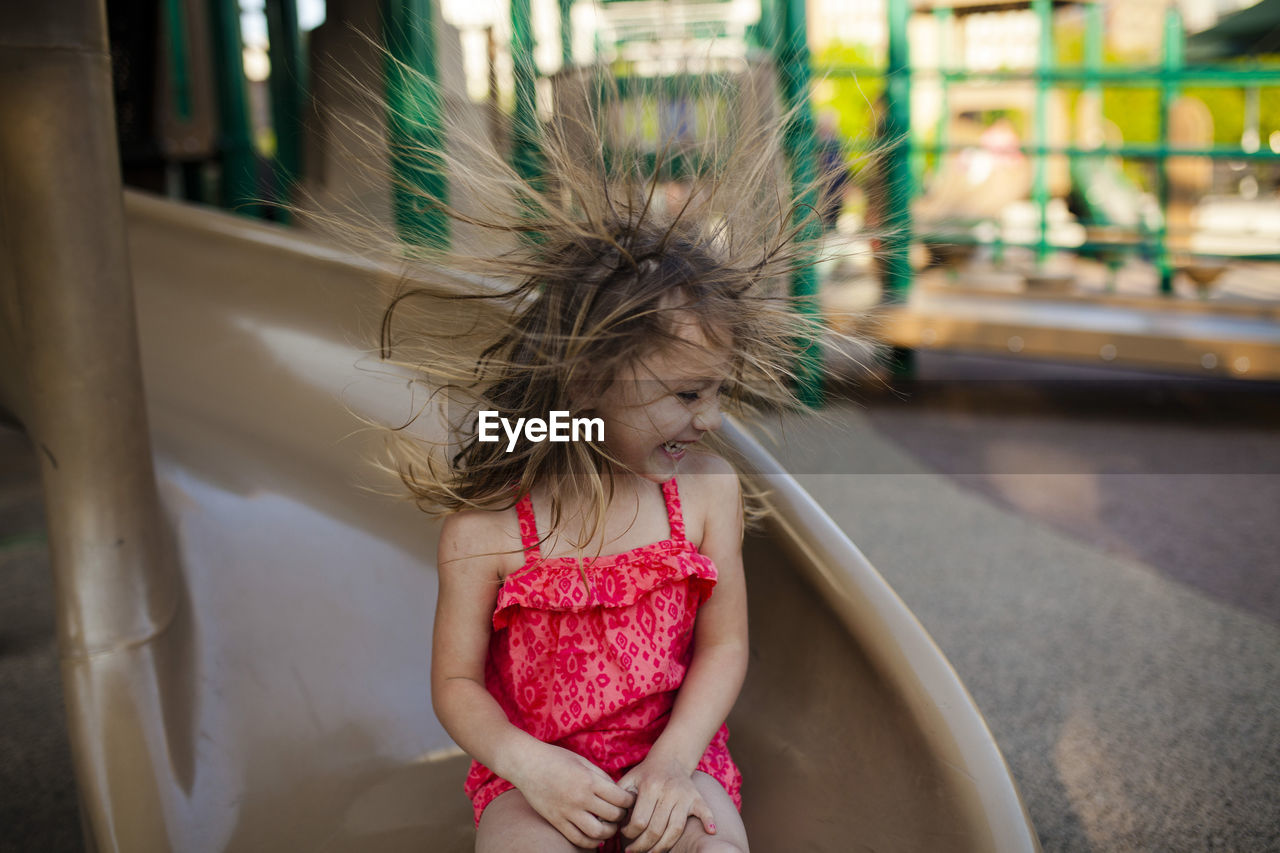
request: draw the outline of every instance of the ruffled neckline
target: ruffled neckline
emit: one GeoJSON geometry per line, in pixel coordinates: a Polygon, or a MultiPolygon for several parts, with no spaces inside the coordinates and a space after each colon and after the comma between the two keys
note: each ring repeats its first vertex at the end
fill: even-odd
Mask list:
{"type": "Polygon", "coordinates": [[[505,578],[498,594],[493,619],[494,629],[506,627],[515,608],[569,612],[579,612],[599,607],[618,608],[630,606],[655,589],[686,579],[702,587],[703,599],[708,596],[717,579],[717,570],[712,559],[699,553],[694,545],[686,539],[666,539],[617,554],[604,555],[584,561],[571,557],[537,558],[505,578]]]}

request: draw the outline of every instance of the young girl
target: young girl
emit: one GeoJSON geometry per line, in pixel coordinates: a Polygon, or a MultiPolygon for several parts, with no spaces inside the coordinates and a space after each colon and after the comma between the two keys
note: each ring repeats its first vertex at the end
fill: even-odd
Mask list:
{"type": "Polygon", "coordinates": [[[439,555],[440,588],[435,625],[432,689],[437,714],[454,739],[476,759],[465,785],[478,817],[478,850],[592,848],[621,832],[632,850],[747,850],[739,813],[741,777],[728,752],[725,719],[740,689],[747,662],[746,600],[741,561],[742,517],[737,478],[723,460],[698,446],[704,435],[721,425],[720,396],[733,370],[732,334],[715,306],[726,299],[688,276],[695,254],[653,247],[582,295],[597,308],[584,318],[586,363],[600,363],[600,372],[561,397],[570,410],[603,421],[603,439],[597,447],[601,493],[564,497],[554,525],[557,479],[553,472],[534,480],[509,510],[463,510],[445,520],[439,555]]]}
{"type": "MultiPolygon", "coordinates": [[[[712,183],[688,187],[679,210],[661,212],[657,178],[608,178],[602,161],[588,164],[543,141],[552,181],[569,196],[550,199],[529,183],[516,187],[525,202],[509,229],[533,234],[491,267],[519,282],[506,291],[466,294],[488,300],[498,323],[476,322],[476,335],[497,328],[464,388],[447,458],[424,455],[399,463],[401,476],[425,509],[447,513],[440,539],[431,685],[435,711],[449,734],[475,759],[464,785],[478,823],[476,850],[747,851],[740,811],[742,777],[730,754],[725,721],[742,686],[748,658],[746,596],[742,565],[743,503],[737,475],[708,445],[726,407],[788,402],[796,354],[813,332],[777,289],[793,258],[795,221],[785,204],[770,216],[712,183]],[[502,431],[497,442],[477,428],[483,411],[514,425],[564,412],[603,426],[572,441],[553,441],[534,431],[502,431]],[[750,206],[754,217],[747,240],[740,216],[750,206]]],[[[443,376],[441,346],[411,360],[418,369],[443,376]]],[[[397,313],[414,292],[398,297],[384,319],[384,349],[399,324],[397,313]]],[[[741,175],[749,181],[775,168],[772,148],[741,175]]],[[[449,406],[457,405],[459,386],[450,385],[449,406]]]]}

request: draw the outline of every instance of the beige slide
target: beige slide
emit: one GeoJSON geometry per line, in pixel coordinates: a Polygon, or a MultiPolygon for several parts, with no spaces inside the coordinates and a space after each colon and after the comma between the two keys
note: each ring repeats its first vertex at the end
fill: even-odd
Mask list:
{"type": "MultiPolygon", "coordinates": [[[[125,206],[166,558],[129,583],[158,599],[154,629],[132,637],[131,611],[95,613],[105,640],[86,654],[70,650],[64,662],[72,740],[86,819],[98,850],[465,851],[471,843],[470,809],[460,787],[467,763],[432,716],[428,687],[436,525],[408,503],[386,495],[395,485],[371,465],[382,439],[361,421],[403,418],[412,405],[406,379],[368,352],[382,297],[401,272],[344,255],[296,231],[131,193],[125,206]]],[[[848,539],[751,438],[734,426],[730,438],[770,493],[775,518],[745,545],[751,601],[752,656],[747,685],[730,721],[734,753],[745,770],[744,813],[755,850],[1023,851],[1038,846],[1013,782],[977,708],[926,633],[848,539]]],[[[75,606],[116,599],[93,571],[73,573],[75,606]]]]}
{"type": "MultiPolygon", "coordinates": [[[[386,494],[395,484],[372,465],[382,439],[366,422],[404,419],[422,392],[370,352],[381,307],[402,271],[354,257],[289,229],[131,193],[121,205],[100,5],[80,0],[57,26],[8,11],[7,45],[0,45],[0,208],[0,407],[23,424],[41,460],[68,725],[88,849],[95,851],[325,851],[461,853],[472,846],[470,807],[460,790],[467,762],[433,717],[428,686],[437,527],[409,503],[386,494]]],[[[1000,752],[958,678],[913,616],[821,509],[742,430],[730,427],[730,441],[747,461],[750,477],[771,489],[773,519],[745,544],[752,619],[751,672],[731,720],[733,751],[745,773],[744,814],[755,851],[1034,851],[1039,845],[1000,752]]]]}

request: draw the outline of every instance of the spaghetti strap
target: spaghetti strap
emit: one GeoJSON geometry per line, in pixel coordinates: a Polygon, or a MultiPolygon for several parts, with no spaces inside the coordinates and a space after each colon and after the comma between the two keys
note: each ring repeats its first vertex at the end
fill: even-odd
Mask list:
{"type": "Polygon", "coordinates": [[[685,528],[677,484],[675,476],[663,483],[662,487],[668,516],[671,539],[675,541],[685,541],[685,528]]]}
{"type": "Polygon", "coordinates": [[[530,493],[525,493],[517,502],[516,507],[522,544],[527,561],[541,559],[539,544],[539,537],[530,493]]]}

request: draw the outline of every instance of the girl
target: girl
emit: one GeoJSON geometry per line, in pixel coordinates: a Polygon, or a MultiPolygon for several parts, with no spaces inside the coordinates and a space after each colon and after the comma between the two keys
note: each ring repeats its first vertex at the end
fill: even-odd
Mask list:
{"type": "MultiPolygon", "coordinates": [[[[474,759],[464,787],[474,806],[478,851],[609,849],[633,851],[748,850],[739,799],[742,777],[730,755],[725,721],[743,683],[748,655],[746,597],[742,566],[743,501],[733,467],[707,446],[727,405],[790,403],[791,366],[813,331],[773,285],[793,264],[797,217],[785,205],[769,214],[755,178],[775,171],[774,147],[758,151],[747,169],[741,157],[713,158],[756,189],[735,199],[713,176],[679,194],[680,210],[660,212],[659,169],[606,174],[601,147],[560,145],[542,142],[549,176],[537,187],[504,171],[522,202],[506,229],[532,235],[487,268],[517,281],[508,291],[466,294],[496,304],[497,324],[477,320],[471,332],[493,335],[467,383],[446,385],[453,439],[444,458],[418,449],[397,467],[424,509],[447,513],[439,545],[439,580],[431,679],[434,708],[446,730],[474,759]],[[494,442],[476,431],[480,412],[495,412],[510,425],[564,411],[603,424],[588,440],[556,442],[525,432],[494,442]]],[[[412,291],[395,299],[384,320],[384,351],[430,341],[436,316],[393,347],[391,334],[412,291]]],[[[466,346],[441,347],[437,341],[411,361],[435,380],[450,373],[440,365],[466,346]]],[[[485,218],[450,213],[475,226],[485,218]]]]}
{"type": "Polygon", "coordinates": [[[601,363],[617,365],[567,398],[568,406],[603,421],[599,474],[603,491],[597,504],[569,498],[560,506],[561,525],[539,528],[551,516],[555,476],[539,477],[508,511],[464,510],[446,519],[440,544],[440,590],[436,618],[431,687],[437,713],[452,737],[476,759],[466,784],[479,823],[477,850],[548,849],[591,848],[621,832],[632,850],[747,850],[738,812],[741,778],[727,751],[726,719],[747,669],[746,601],[741,562],[741,515],[737,479],[725,462],[696,445],[720,424],[720,395],[732,368],[729,335],[695,282],[681,281],[686,264],[653,250],[638,262],[639,276],[625,267],[595,295],[603,315],[626,318],[584,342],[601,363]],[[639,315],[609,305],[611,292],[631,303],[643,292],[651,305],[639,315]],[[591,531],[575,542],[569,530],[591,531]]]}

